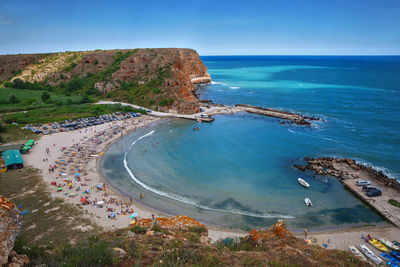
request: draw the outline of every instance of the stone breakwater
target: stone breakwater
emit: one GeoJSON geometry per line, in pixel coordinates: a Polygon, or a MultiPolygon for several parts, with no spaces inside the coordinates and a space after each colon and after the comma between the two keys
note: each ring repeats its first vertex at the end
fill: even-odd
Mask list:
{"type": "Polygon", "coordinates": [[[353,193],[379,213],[385,218],[396,226],[400,227],[400,208],[399,208],[388,203],[389,200],[392,199],[400,202],[400,184],[398,184],[396,179],[389,177],[382,172],[355,162],[354,160],[347,158],[337,158],[327,157],[313,158],[305,157],[306,165],[294,165],[294,167],[302,171],[309,170],[313,171],[318,175],[330,175],[339,179],[347,189],[353,193]],[[369,181],[372,185],[380,188],[382,192],[382,196],[368,197],[362,187],[356,185],[356,181],[361,179],[369,181]]]}
{"type": "MultiPolygon", "coordinates": [[[[301,125],[311,126],[311,124],[308,120],[322,120],[320,119],[315,117],[309,116],[305,116],[295,113],[288,112],[276,110],[248,105],[240,104],[238,104],[234,106],[240,108],[244,111],[251,113],[282,119],[292,122],[296,124],[301,125]]],[[[286,122],[280,122],[283,124],[286,122]]]]}

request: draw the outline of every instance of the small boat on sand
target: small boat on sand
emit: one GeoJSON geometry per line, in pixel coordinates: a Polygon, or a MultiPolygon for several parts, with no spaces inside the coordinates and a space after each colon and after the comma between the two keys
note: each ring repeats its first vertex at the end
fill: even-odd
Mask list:
{"type": "Polygon", "coordinates": [[[349,248],[352,253],[357,257],[364,261],[368,261],[367,260],[363,254],[355,247],[351,245],[349,245],[349,248]]]}
{"type": "Polygon", "coordinates": [[[372,261],[376,264],[378,265],[382,263],[382,260],[371,251],[366,245],[360,244],[360,247],[365,255],[372,261]]]}
{"type": "Polygon", "coordinates": [[[399,247],[394,244],[387,239],[385,238],[380,238],[378,239],[380,243],[381,243],[388,248],[392,250],[397,250],[398,252],[399,248],[399,247]]]}
{"type": "Polygon", "coordinates": [[[306,206],[312,207],[313,205],[310,199],[309,198],[305,198],[304,201],[306,206]]]}
{"type": "Polygon", "coordinates": [[[376,248],[384,252],[387,252],[388,250],[384,245],[374,238],[371,239],[367,241],[376,248]]]}
{"type": "Polygon", "coordinates": [[[400,263],[400,261],[399,261],[394,257],[386,253],[381,253],[380,256],[382,257],[388,261],[389,261],[397,265],[399,265],[400,263]]]}
{"type": "Polygon", "coordinates": [[[311,187],[310,186],[306,181],[301,178],[298,178],[298,182],[301,183],[299,184],[307,188],[311,187]]]}

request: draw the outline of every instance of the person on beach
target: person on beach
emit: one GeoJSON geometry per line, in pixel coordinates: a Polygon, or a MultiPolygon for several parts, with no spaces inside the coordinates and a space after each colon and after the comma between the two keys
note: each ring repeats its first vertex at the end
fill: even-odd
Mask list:
{"type": "Polygon", "coordinates": [[[140,199],[143,199],[143,193],[140,193],[140,199]]]}

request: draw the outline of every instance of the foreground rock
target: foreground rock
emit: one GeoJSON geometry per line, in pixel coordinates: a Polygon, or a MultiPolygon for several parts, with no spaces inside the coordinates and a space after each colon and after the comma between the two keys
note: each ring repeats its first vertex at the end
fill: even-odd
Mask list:
{"type": "Polygon", "coordinates": [[[20,232],[22,224],[20,213],[16,206],[11,202],[3,196],[0,196],[0,266],[21,266],[27,263],[29,263],[29,259],[24,255],[19,255],[13,251],[12,251],[14,244],[16,238],[20,232]],[[9,258],[12,260],[9,263],[9,258]]]}

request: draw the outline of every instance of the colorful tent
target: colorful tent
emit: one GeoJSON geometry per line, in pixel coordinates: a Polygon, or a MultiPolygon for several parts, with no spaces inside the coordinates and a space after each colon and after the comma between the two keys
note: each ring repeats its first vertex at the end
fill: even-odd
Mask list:
{"type": "Polygon", "coordinates": [[[8,168],[22,168],[24,163],[21,155],[19,151],[20,150],[8,150],[4,152],[3,153],[3,157],[5,165],[8,168]]]}

